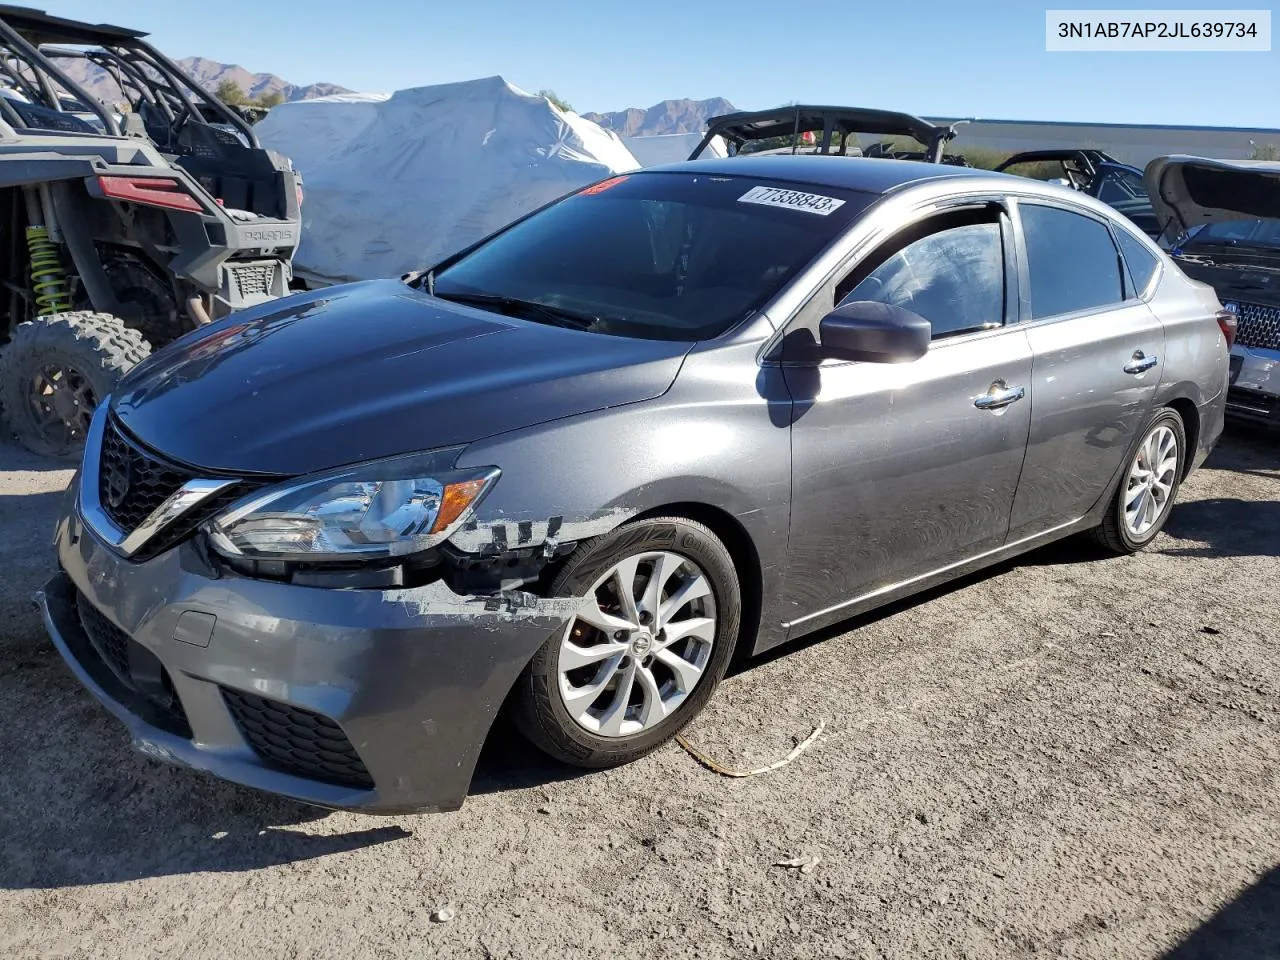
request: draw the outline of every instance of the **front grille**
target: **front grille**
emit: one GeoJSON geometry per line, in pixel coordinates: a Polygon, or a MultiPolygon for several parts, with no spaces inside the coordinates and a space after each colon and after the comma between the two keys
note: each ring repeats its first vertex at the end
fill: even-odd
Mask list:
{"type": "Polygon", "coordinates": [[[245,298],[271,295],[276,267],[274,261],[265,263],[239,264],[229,267],[235,286],[241,298],[245,298]]]}
{"type": "Polygon", "coordinates": [[[125,437],[113,417],[109,417],[105,426],[99,472],[99,500],[104,513],[126,534],[132,532],[156,509],[193,477],[191,473],[176,465],[165,462],[125,437]]]}
{"type": "Polygon", "coordinates": [[[1268,305],[1240,302],[1238,306],[1238,325],[1236,342],[1244,346],[1268,349],[1280,349],[1280,308],[1268,305]]]}
{"type": "Polygon", "coordinates": [[[132,639],[81,596],[78,600],[77,607],[81,622],[93,648],[117,677],[131,686],[129,663],[129,646],[132,639]]]}
{"type": "Polygon", "coordinates": [[[170,676],[154,653],[133,639],[93,606],[81,593],[76,595],[76,608],[91,649],[122,684],[150,705],[153,714],[146,718],[168,732],[184,737],[192,736],[188,720],[176,693],[170,676]]]}
{"type": "Polygon", "coordinates": [[[354,748],[338,724],[326,717],[297,707],[244,692],[223,688],[224,699],[246,741],[258,755],[275,767],[313,780],[367,789],[374,787],[372,779],[354,748]]]}
{"type": "MultiPolygon", "coordinates": [[[[127,436],[112,416],[108,418],[104,432],[99,469],[98,489],[101,508],[116,526],[127,535],[132,532],[171,496],[196,475],[188,469],[163,459],[127,436]]],[[[130,559],[141,562],[175,546],[195,532],[197,528],[237,500],[268,482],[265,477],[252,480],[239,480],[193,506],[156,532],[130,559]]]]}

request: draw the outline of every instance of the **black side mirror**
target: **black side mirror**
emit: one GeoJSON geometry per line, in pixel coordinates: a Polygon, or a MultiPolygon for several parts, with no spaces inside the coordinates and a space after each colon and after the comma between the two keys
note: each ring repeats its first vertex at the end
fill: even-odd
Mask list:
{"type": "Polygon", "coordinates": [[[890,304],[868,301],[858,301],[841,305],[820,320],[818,349],[821,356],[836,359],[878,363],[898,363],[916,360],[927,352],[931,338],[931,325],[928,320],[908,310],[890,304]]]}

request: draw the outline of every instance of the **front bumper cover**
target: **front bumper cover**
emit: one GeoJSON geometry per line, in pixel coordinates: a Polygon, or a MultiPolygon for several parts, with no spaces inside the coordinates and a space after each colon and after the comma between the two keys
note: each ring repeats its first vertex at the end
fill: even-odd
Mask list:
{"type": "Polygon", "coordinates": [[[36,597],[48,632],[77,678],[129,728],[136,748],[146,755],[202,770],[235,782],[325,807],[384,813],[450,811],[463,805],[482,743],[515,680],[534,653],[571,615],[564,601],[538,599],[526,594],[460,597],[439,582],[412,589],[382,590],[323,589],[213,574],[189,542],[141,564],[122,559],[84,525],[74,505],[76,483],[55,537],[61,570],[36,597]],[[340,726],[374,783],[369,790],[289,774],[255,751],[229,709],[224,691],[242,692],[329,718],[340,726]],[[190,737],[174,731],[97,656],[78,614],[77,603],[87,603],[158,660],[190,730],[190,737]],[[213,623],[204,646],[178,623],[189,612],[213,623]]]}

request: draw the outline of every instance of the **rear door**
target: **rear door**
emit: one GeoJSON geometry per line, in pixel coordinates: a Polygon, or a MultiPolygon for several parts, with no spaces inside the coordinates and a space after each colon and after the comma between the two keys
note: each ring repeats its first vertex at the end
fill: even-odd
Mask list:
{"type": "Polygon", "coordinates": [[[1067,204],[1022,200],[1017,204],[1024,284],[1024,326],[1033,354],[1031,427],[1026,457],[1011,516],[1009,540],[1022,539],[1071,522],[1085,515],[1104,493],[1150,413],[1165,345],[1164,329],[1127,276],[1110,225],[1090,211],[1067,204]]]}

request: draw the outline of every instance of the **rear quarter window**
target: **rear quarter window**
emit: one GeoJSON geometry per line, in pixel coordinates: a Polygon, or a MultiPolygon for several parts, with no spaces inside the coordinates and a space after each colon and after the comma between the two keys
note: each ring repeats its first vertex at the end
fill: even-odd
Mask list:
{"type": "Polygon", "coordinates": [[[1148,289],[1158,269],[1159,259],[1148,247],[1123,228],[1116,227],[1117,242],[1126,265],[1131,282],[1126,291],[1127,299],[1136,299],[1141,297],[1148,289]]]}
{"type": "Polygon", "coordinates": [[[1124,296],[1119,255],[1109,229],[1101,221],[1063,209],[1023,201],[1019,206],[1027,253],[1033,319],[1040,319],[1088,309],[1103,309],[1123,302],[1124,296]]]}

